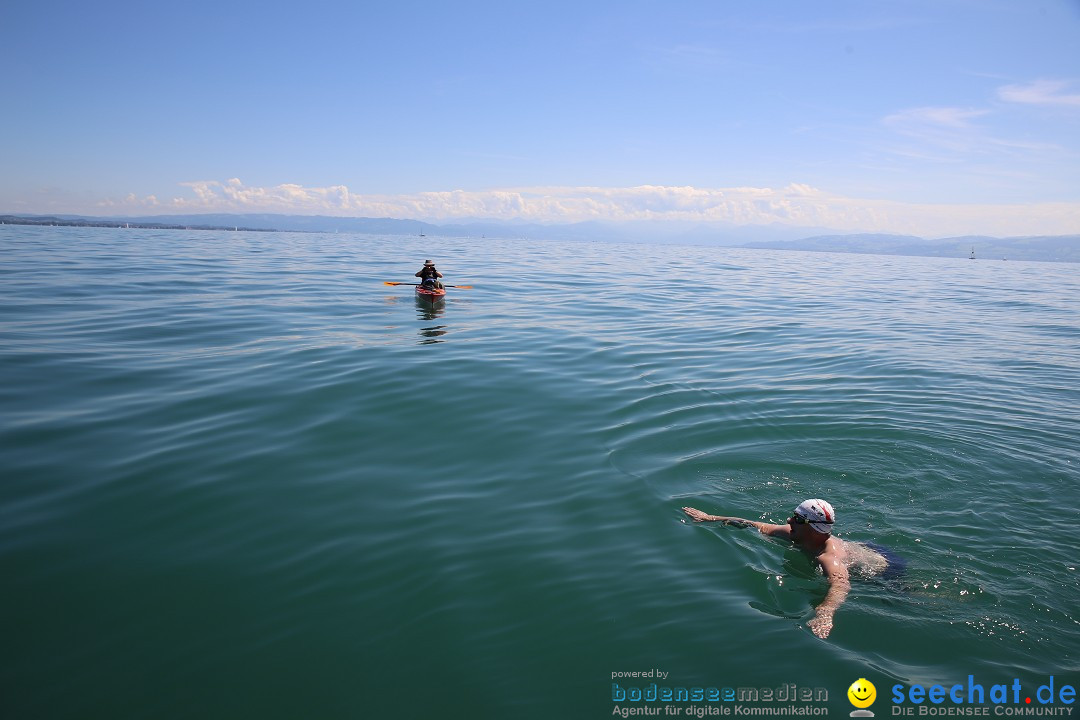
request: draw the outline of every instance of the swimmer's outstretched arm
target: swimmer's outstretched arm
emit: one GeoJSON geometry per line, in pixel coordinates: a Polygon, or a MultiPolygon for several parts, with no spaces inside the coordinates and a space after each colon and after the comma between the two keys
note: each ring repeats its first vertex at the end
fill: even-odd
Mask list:
{"type": "Polygon", "coordinates": [[[760,524],[740,518],[734,517],[712,515],[691,507],[683,507],[682,510],[687,515],[695,522],[721,522],[739,527],[748,527],[760,524]]]}
{"type": "Polygon", "coordinates": [[[732,525],[736,527],[754,527],[760,532],[767,535],[775,534],[779,531],[787,531],[787,526],[775,525],[736,517],[712,515],[691,507],[683,507],[682,511],[695,522],[721,522],[727,525],[732,525]]]}

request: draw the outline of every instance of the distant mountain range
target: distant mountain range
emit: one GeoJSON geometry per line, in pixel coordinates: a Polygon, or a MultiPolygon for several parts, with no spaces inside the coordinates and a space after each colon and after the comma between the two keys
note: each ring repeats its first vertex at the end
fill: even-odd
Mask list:
{"type": "Polygon", "coordinates": [[[794,227],[783,225],[748,225],[665,222],[544,224],[474,218],[460,223],[440,225],[407,219],[259,214],[206,214],[141,217],[110,217],[14,215],[0,215],[0,223],[17,224],[168,229],[193,229],[341,233],[411,236],[512,238],[607,242],[641,242],[659,244],[679,244],[826,252],[965,258],[974,250],[978,259],[1080,262],[1080,235],[1015,237],[965,236],[934,239],[903,235],[859,233],[841,233],[823,228],[794,227]]]}

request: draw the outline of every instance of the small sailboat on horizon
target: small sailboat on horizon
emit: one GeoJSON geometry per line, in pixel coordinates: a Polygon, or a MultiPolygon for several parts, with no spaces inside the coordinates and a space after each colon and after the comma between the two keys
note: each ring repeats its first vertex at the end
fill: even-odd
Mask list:
{"type": "Polygon", "coordinates": [[[974,260],[976,259],[974,247],[972,247],[969,259],[974,260]]]}

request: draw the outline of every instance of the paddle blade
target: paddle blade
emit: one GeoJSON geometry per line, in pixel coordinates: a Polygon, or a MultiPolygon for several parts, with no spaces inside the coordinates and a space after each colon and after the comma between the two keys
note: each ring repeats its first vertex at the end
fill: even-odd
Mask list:
{"type": "Polygon", "coordinates": [[[461,285],[449,285],[445,287],[447,287],[459,289],[473,289],[473,286],[461,285]]]}
{"type": "Polygon", "coordinates": [[[383,285],[391,286],[395,286],[404,284],[400,282],[396,282],[384,281],[383,285]]]}

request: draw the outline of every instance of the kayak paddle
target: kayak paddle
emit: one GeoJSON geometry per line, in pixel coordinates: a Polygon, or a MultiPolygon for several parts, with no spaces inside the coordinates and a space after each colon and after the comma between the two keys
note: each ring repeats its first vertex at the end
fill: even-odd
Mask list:
{"type": "MultiPolygon", "coordinates": [[[[395,282],[384,281],[383,285],[394,286],[403,285],[416,286],[420,286],[422,283],[417,283],[395,282]]],[[[473,289],[473,286],[463,285],[444,285],[444,287],[460,289],[473,289]]]]}

